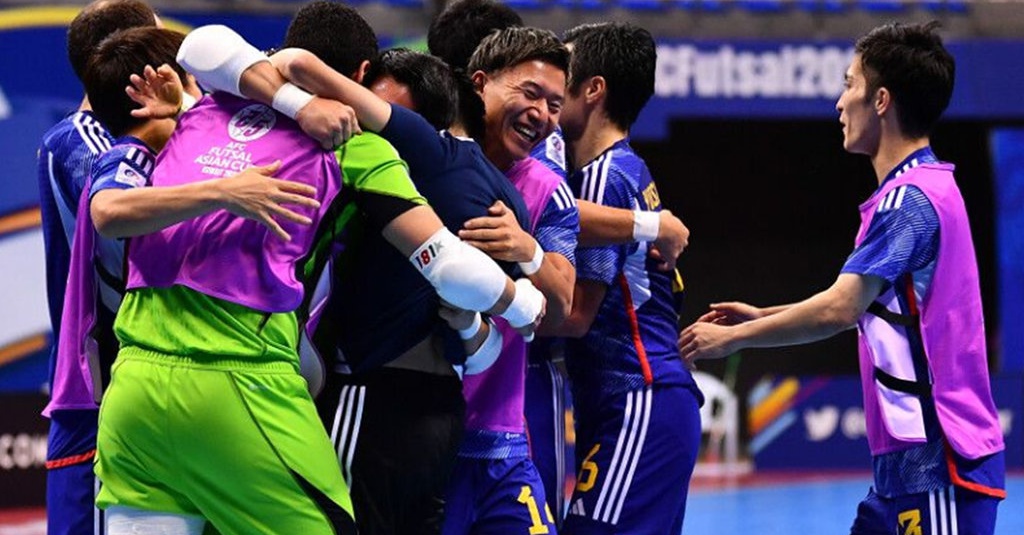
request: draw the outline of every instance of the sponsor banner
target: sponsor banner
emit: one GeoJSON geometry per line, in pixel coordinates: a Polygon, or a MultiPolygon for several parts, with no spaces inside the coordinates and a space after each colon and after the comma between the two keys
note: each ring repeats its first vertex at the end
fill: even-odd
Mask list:
{"type": "MultiPolygon", "coordinates": [[[[757,469],[872,469],[866,433],[860,380],[853,376],[839,377],[790,377],[762,379],[748,394],[748,422],[751,439],[749,447],[757,469]]],[[[1024,468],[1024,433],[1020,420],[1024,410],[1024,378],[1016,375],[993,378],[993,393],[1007,446],[1006,457],[1008,468],[1024,468]]]]}
{"type": "Polygon", "coordinates": [[[45,502],[45,490],[46,474],[45,467],[47,448],[47,421],[39,415],[46,403],[46,397],[38,394],[28,395],[5,394],[0,396],[0,404],[3,408],[4,415],[0,422],[0,489],[17,489],[17,492],[0,492],[0,508],[16,507],[43,506],[45,502]]]}
{"type": "MultiPolygon", "coordinates": [[[[843,89],[844,75],[854,53],[852,41],[682,41],[664,40],[658,42],[658,60],[655,94],[633,129],[634,138],[665,138],[670,119],[700,118],[705,119],[836,119],[835,103],[843,89]]],[[[1004,121],[1024,118],[1024,101],[1016,97],[1024,88],[1024,58],[1024,41],[976,41],[947,43],[957,62],[957,73],[954,95],[944,118],[1004,121]]]]}

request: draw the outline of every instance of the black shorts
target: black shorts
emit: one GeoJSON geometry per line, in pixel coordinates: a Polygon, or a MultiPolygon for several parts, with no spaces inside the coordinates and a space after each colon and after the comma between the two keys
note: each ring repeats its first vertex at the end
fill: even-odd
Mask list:
{"type": "Polygon", "coordinates": [[[318,411],[335,446],[344,475],[349,484],[358,527],[362,535],[440,534],[444,508],[444,496],[464,429],[465,405],[459,378],[393,368],[380,368],[355,375],[331,374],[317,400],[318,411]]]}

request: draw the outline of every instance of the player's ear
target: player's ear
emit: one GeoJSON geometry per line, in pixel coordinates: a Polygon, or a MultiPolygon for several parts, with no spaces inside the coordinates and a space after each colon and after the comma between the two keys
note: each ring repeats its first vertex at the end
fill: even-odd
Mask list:
{"type": "Polygon", "coordinates": [[[607,84],[603,76],[593,76],[584,82],[583,87],[583,91],[584,97],[587,103],[592,104],[604,98],[607,93],[607,84]]]}
{"type": "Polygon", "coordinates": [[[470,78],[473,84],[474,88],[477,92],[481,92],[486,84],[488,80],[488,76],[485,72],[481,70],[477,70],[471,74],[470,78]]]}
{"type": "Polygon", "coordinates": [[[361,85],[365,76],[368,71],[370,67],[370,60],[363,60],[360,64],[353,76],[352,80],[361,85]]]}
{"type": "Polygon", "coordinates": [[[873,104],[876,114],[880,116],[885,114],[893,105],[892,94],[886,87],[879,87],[876,91],[873,100],[873,104]]]}

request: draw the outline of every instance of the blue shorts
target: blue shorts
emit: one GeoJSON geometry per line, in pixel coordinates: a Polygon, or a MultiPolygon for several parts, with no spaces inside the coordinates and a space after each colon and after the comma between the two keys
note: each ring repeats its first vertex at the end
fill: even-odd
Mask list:
{"type": "Polygon", "coordinates": [[[447,495],[442,535],[461,535],[556,534],[553,515],[546,504],[543,485],[532,461],[525,457],[498,459],[480,459],[460,457],[453,472],[447,495]]]}
{"type": "Polygon", "coordinates": [[[575,395],[577,482],[562,530],[564,534],[655,534],[678,535],[682,528],[688,488],[700,443],[700,423],[698,399],[688,386],[655,386],[616,395],[596,396],[583,405],[575,395]]]}
{"type": "Polygon", "coordinates": [[[549,508],[556,514],[556,524],[560,525],[566,500],[565,483],[572,466],[567,466],[567,448],[565,436],[566,428],[565,414],[567,389],[564,376],[552,362],[544,360],[539,362],[531,362],[527,368],[525,399],[524,410],[527,422],[531,457],[542,480],[549,508]]]}
{"type": "Polygon", "coordinates": [[[866,498],[859,504],[856,518],[851,529],[851,535],[890,535],[894,533],[901,535],[993,535],[999,498],[988,496],[952,485],[942,489],[892,498],[885,498],[875,493],[871,488],[866,498]]]}
{"type": "Polygon", "coordinates": [[[96,508],[95,501],[97,482],[93,472],[93,462],[95,457],[98,410],[59,410],[51,412],[48,438],[46,503],[47,507],[47,534],[52,535],[99,535],[103,533],[102,511],[96,508]]]}

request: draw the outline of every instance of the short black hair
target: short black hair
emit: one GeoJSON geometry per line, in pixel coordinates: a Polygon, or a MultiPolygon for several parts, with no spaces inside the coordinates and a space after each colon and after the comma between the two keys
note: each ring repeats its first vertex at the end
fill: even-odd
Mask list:
{"type": "Polygon", "coordinates": [[[440,58],[455,69],[466,69],[473,53],[482,40],[493,32],[512,27],[523,26],[523,20],[512,8],[495,0],[456,0],[446,6],[444,10],[434,18],[429,27],[427,41],[430,53],[440,58]]]}
{"type": "Polygon", "coordinates": [[[102,41],[87,63],[83,80],[94,113],[113,136],[121,136],[129,129],[146,121],[132,116],[131,111],[139,107],[125,92],[131,74],[142,74],[145,65],[158,66],[168,63],[185,82],[187,74],[175,61],[177,52],[185,36],[181,32],[153,27],[143,27],[119,31],[102,41]]]}
{"type": "Polygon", "coordinates": [[[955,60],[943,45],[941,38],[935,31],[940,25],[936,20],[923,24],[890,23],[876,28],[859,39],[855,46],[855,53],[860,56],[867,84],[869,99],[881,86],[889,90],[896,104],[897,114],[904,135],[916,138],[927,136],[949,104],[953,92],[955,73],[955,60]]]}
{"type": "Polygon", "coordinates": [[[296,47],[306,49],[315,55],[333,69],[347,76],[352,76],[364,61],[371,61],[378,55],[378,42],[374,31],[363,17],[353,8],[340,3],[321,0],[317,0],[304,5],[295,15],[288,28],[285,38],[284,47],[296,47]]]}
{"type": "Polygon", "coordinates": [[[150,6],[141,0],[98,0],[83,8],[70,23],[67,34],[68,57],[75,74],[80,80],[84,80],[84,74],[89,58],[100,42],[118,31],[138,27],[156,27],[156,14],[150,6]]]}
{"type": "Polygon", "coordinates": [[[469,61],[467,72],[471,74],[477,71],[482,71],[489,74],[512,68],[527,61],[540,60],[568,73],[569,61],[569,51],[551,31],[530,27],[511,27],[489,35],[479,45],[469,61]]]}
{"type": "Polygon", "coordinates": [[[570,94],[576,95],[584,81],[596,76],[604,77],[608,94],[605,101],[605,112],[610,120],[620,128],[629,129],[654,92],[657,53],[654,39],[646,29],[627,23],[600,23],[577,26],[565,33],[564,41],[572,46],[567,89],[570,94]]]}
{"type": "Polygon", "coordinates": [[[456,120],[459,102],[459,88],[451,68],[439,58],[404,48],[393,48],[383,52],[377,60],[373,62],[364,80],[364,85],[368,87],[382,77],[389,76],[408,88],[416,111],[438,130],[446,129],[456,120]]]}

